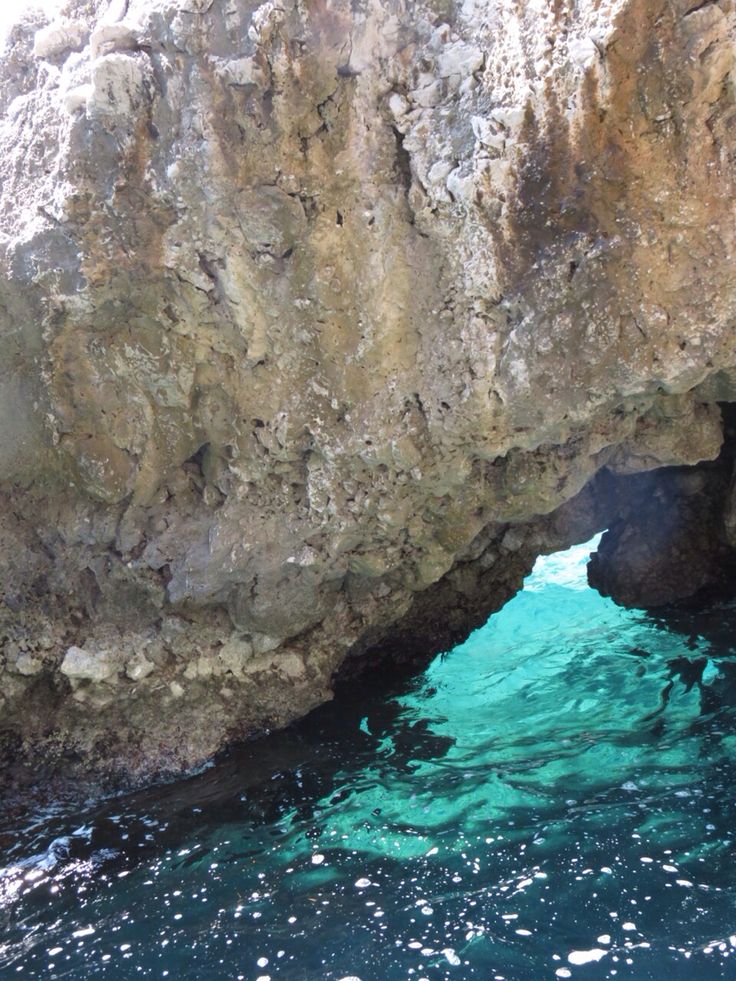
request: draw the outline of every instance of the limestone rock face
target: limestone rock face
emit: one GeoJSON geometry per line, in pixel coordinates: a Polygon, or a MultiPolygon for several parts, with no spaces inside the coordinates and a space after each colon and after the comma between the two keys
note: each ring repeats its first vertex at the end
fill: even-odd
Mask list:
{"type": "Polygon", "coordinates": [[[73,0],[55,22],[31,14],[10,33],[0,71],[0,728],[15,759],[40,753],[139,778],[193,766],[231,739],[285,724],[330,696],[333,673],[349,658],[399,636],[430,648],[445,641],[439,620],[454,616],[456,635],[512,593],[537,552],[569,543],[605,519],[580,491],[603,469],[621,475],[715,458],[722,440],[719,402],[736,398],[734,251],[735,3],[647,0],[503,3],[492,0],[111,0],[73,0]]]}

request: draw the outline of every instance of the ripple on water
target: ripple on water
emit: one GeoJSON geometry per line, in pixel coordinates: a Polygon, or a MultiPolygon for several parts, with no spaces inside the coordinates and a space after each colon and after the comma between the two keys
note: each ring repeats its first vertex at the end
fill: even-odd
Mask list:
{"type": "Polygon", "coordinates": [[[717,639],[702,635],[696,615],[674,632],[638,613],[619,609],[584,586],[584,548],[539,562],[527,588],[463,645],[391,694],[349,693],[288,732],[244,749],[190,781],[82,809],[57,805],[19,825],[0,827],[0,977],[225,979],[373,981],[457,979],[627,978],[708,979],[736,977],[736,882],[733,877],[735,651],[724,645],[732,610],[723,609],[717,639]]]}

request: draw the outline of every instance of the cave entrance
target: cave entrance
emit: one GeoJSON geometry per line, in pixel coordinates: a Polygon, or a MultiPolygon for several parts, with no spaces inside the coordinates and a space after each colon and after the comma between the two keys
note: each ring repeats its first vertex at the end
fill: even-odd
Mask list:
{"type": "Polygon", "coordinates": [[[454,566],[437,582],[412,597],[411,603],[400,619],[372,630],[357,643],[341,666],[334,682],[339,685],[357,678],[393,678],[425,669],[436,654],[456,649],[522,590],[528,597],[546,575],[567,575],[577,581],[579,598],[587,582],[600,594],[624,608],[649,611],[663,620],[677,618],[678,611],[703,610],[736,594],[736,412],[733,404],[721,404],[724,439],[719,457],[691,466],[647,467],[647,460],[633,460],[638,472],[619,472],[603,466],[580,492],[553,512],[521,524],[490,523],[459,556],[454,566]]]}
{"type": "Polygon", "coordinates": [[[594,535],[589,541],[546,555],[541,555],[537,558],[531,573],[524,582],[524,589],[538,591],[548,585],[558,585],[578,591],[589,588],[587,568],[591,556],[598,548],[605,530],[594,535]]]}
{"type": "Polygon", "coordinates": [[[718,458],[691,466],[662,467],[625,474],[603,467],[581,491],[555,511],[524,524],[489,524],[442,579],[415,595],[405,615],[362,640],[343,663],[337,682],[371,675],[380,665],[393,674],[423,670],[436,654],[453,650],[521,591],[533,592],[545,576],[563,575],[578,583],[578,593],[589,583],[603,597],[609,597],[622,608],[645,610],[670,620],[680,610],[702,610],[736,595],[736,419],[731,405],[723,406],[724,442],[718,458]]]}

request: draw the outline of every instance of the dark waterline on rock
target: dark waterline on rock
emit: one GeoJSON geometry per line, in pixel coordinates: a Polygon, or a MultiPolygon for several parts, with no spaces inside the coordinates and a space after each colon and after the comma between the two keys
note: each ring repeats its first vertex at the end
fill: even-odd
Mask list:
{"type": "Polygon", "coordinates": [[[475,978],[523,981],[545,978],[730,978],[736,974],[736,884],[733,874],[736,773],[734,745],[736,609],[729,607],[679,617],[676,629],[615,605],[584,586],[584,547],[540,562],[524,591],[469,640],[393,693],[352,692],[287,732],[244,748],[196,778],[82,810],[57,803],[18,826],[0,817],[0,977],[50,978],[359,979],[366,981],[475,978]]]}

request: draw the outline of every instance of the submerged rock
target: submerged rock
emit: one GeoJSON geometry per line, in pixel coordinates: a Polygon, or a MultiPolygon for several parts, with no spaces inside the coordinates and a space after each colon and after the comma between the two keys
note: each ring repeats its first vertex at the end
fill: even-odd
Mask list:
{"type": "Polygon", "coordinates": [[[319,4],[174,0],[73,2],[51,23],[31,14],[10,32],[0,73],[0,476],[0,571],[0,741],[19,759],[38,757],[137,780],[199,764],[229,740],[284,725],[331,696],[333,674],[390,649],[393,655],[442,649],[513,594],[537,553],[577,541],[610,520],[590,481],[605,470],[621,475],[714,459],[722,442],[719,402],[736,399],[733,267],[734,6],[649,0],[517,5],[432,0],[319,4]]]}

